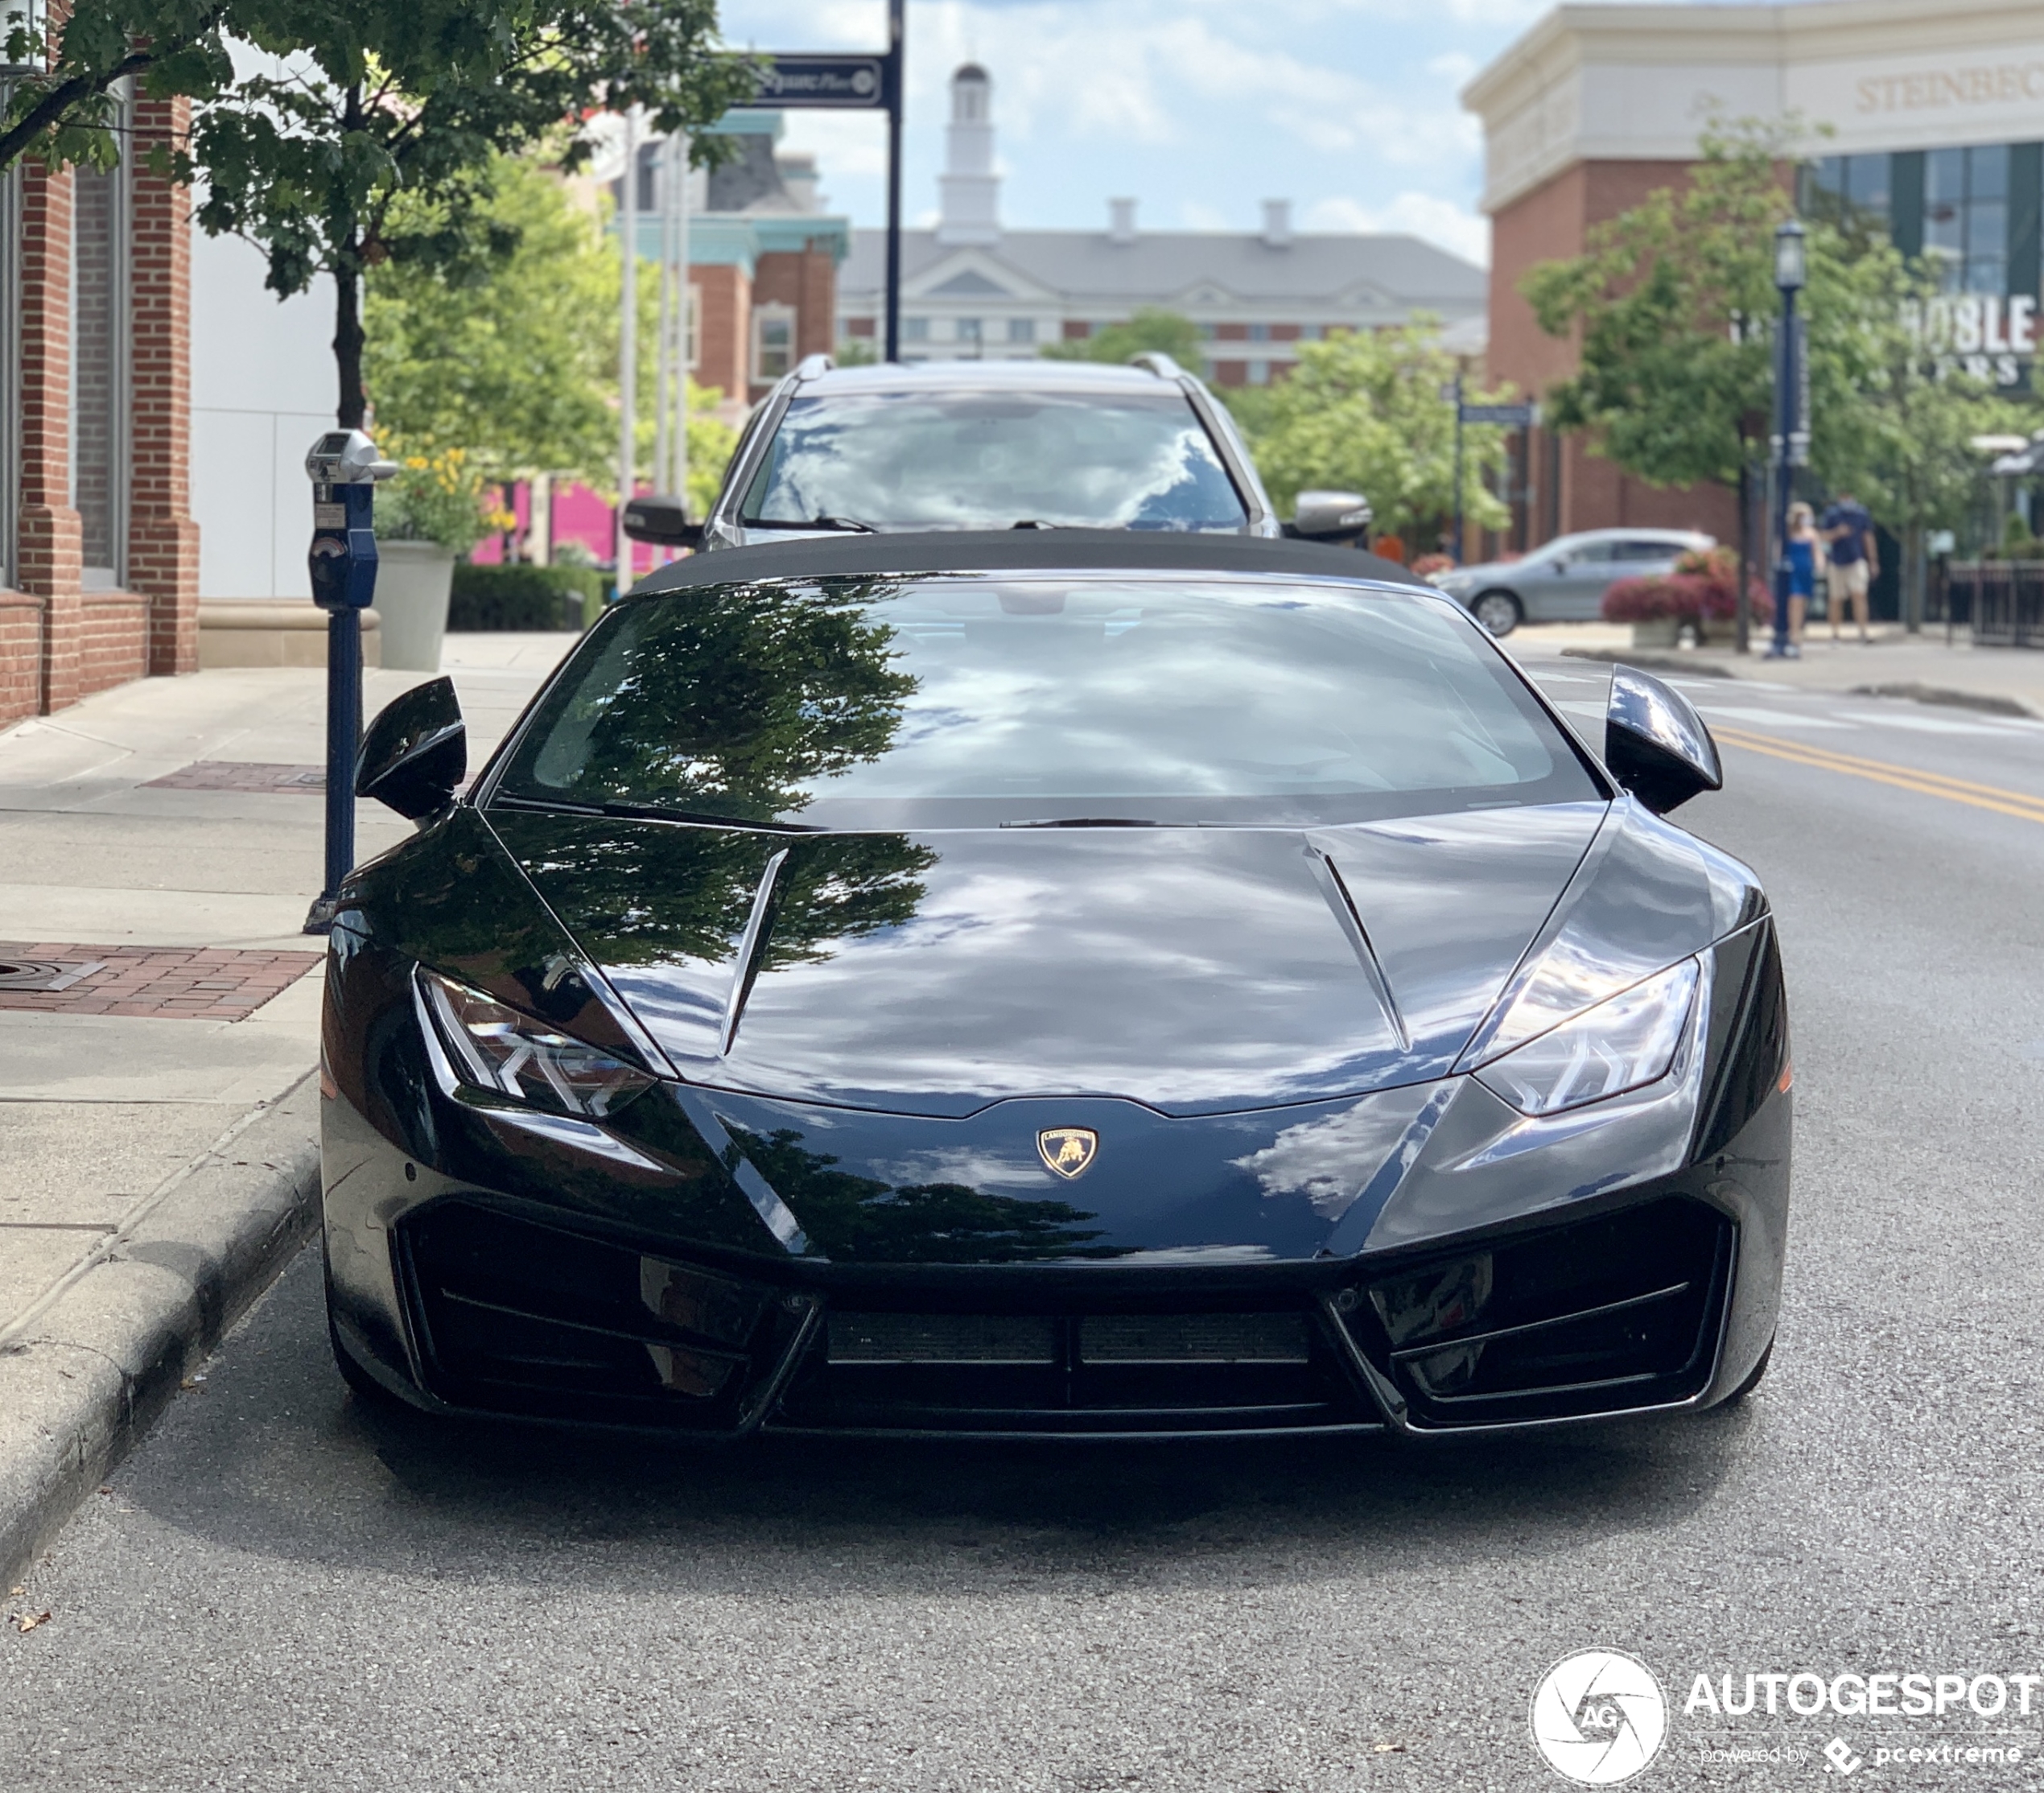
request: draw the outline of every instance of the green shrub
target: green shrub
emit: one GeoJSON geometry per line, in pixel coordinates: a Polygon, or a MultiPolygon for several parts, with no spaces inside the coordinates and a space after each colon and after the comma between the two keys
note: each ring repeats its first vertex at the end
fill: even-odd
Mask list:
{"type": "Polygon", "coordinates": [[[480,565],[459,563],[455,567],[447,627],[451,632],[541,631],[582,628],[601,604],[603,576],[595,568],[520,564],[480,565]]]}

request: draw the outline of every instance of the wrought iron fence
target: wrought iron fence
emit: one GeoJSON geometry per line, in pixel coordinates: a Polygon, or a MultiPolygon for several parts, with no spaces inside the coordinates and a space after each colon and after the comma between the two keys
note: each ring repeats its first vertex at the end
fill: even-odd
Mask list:
{"type": "Polygon", "coordinates": [[[2044,562],[1939,563],[1932,579],[1929,620],[1944,622],[1948,631],[1970,625],[1976,645],[1989,646],[2044,647],[2044,562]]]}

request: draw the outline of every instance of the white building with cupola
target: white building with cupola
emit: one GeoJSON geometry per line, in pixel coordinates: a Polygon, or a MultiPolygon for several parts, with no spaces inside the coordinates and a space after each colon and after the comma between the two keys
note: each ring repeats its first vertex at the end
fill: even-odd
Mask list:
{"type": "MultiPolygon", "coordinates": [[[[1098,229],[1009,229],[1001,224],[992,80],[985,68],[968,62],[952,76],[945,169],[938,179],[940,211],[935,228],[902,233],[901,353],[903,360],[1031,358],[1047,343],[1083,338],[1147,307],[1168,309],[1193,319],[1209,340],[1206,375],[1220,385],[1259,385],[1284,376],[1300,344],[1336,330],[1380,328],[1432,313],[1467,352],[1481,349],[1488,285],[1485,270],[1411,235],[1310,233],[1294,229],[1288,200],[1265,200],[1259,229],[1245,232],[1152,231],[1141,226],[1136,198],[1114,198],[1098,229]]],[[[859,229],[838,278],[840,340],[877,348],[884,334],[884,232],[859,229]]]]}

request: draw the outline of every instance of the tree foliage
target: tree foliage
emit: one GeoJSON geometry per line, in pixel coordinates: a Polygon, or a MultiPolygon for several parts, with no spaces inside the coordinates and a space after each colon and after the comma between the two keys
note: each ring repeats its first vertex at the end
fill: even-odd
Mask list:
{"type": "MultiPolygon", "coordinates": [[[[1456,380],[1459,363],[1440,344],[1438,322],[1421,315],[1404,327],[1347,333],[1300,346],[1296,369],[1242,417],[1250,432],[1257,463],[1281,512],[1290,510],[1301,489],[1358,490],[1370,501],[1378,530],[1416,540],[1447,524],[1455,509],[1455,404],[1442,390],[1456,380]]],[[[1506,431],[1495,427],[1469,426],[1464,431],[1463,502],[1466,518],[1480,527],[1499,529],[1510,519],[1485,482],[1504,467],[1506,431]]],[[[1465,394],[1469,403],[1499,402],[1505,395],[1471,391],[1465,394]]]]}
{"type": "MultiPolygon", "coordinates": [[[[336,278],[339,422],[359,427],[365,410],[357,284],[365,271],[389,259],[446,268],[508,253],[512,241],[491,216],[497,156],[557,142],[567,168],[583,163],[595,146],[577,128],[593,112],[643,107],[653,130],[699,130],[753,92],[752,68],[715,47],[715,0],[80,0],[46,42],[23,27],[10,35],[10,58],[47,63],[47,71],[18,82],[0,142],[0,167],[27,152],[60,161],[105,157],[113,84],[131,75],[150,97],[188,96],[194,103],[189,138],[155,152],[166,172],[199,188],[198,223],[210,233],[240,233],[266,251],[269,286],[282,296],[301,292],[322,272],[336,278]]],[[[711,155],[719,139],[697,138],[711,155]]]]}
{"type": "MultiPolygon", "coordinates": [[[[1782,174],[1797,127],[1749,122],[1712,128],[1684,190],[1664,189],[1593,231],[1585,254],[1534,268],[1521,284],[1543,330],[1580,341],[1580,370],[1546,395],[1551,425],[1588,432],[1600,452],[1652,484],[1733,484],[1773,431],[1776,323],[1781,303],[1773,276],[1774,228],[1794,210],[1782,174]]],[[[1807,227],[1807,283],[1799,300],[1807,332],[1813,473],[1831,490],[1850,489],[1904,532],[1952,522],[1964,509],[1977,467],[1966,443],[2005,416],[2004,403],[1977,383],[1943,365],[1910,323],[1931,295],[1931,283],[1883,240],[1817,221],[1807,227]]]]}
{"type": "MultiPolygon", "coordinates": [[[[608,493],[616,488],[621,270],[618,247],[598,214],[579,207],[557,175],[533,158],[498,158],[492,167],[489,225],[514,245],[503,257],[450,266],[394,260],[371,270],[365,288],[365,379],[377,429],[410,446],[465,448],[478,476],[496,481],[546,474],[576,477],[608,493]]],[[[690,385],[689,484],[696,515],[707,509],[735,443],[736,431],[713,414],[722,393],[690,385]]],[[[638,374],[641,465],[654,442],[657,270],[641,264],[638,374]]],[[[430,202],[403,200],[393,210],[402,227],[431,223],[430,202]]]]}
{"type": "MultiPolygon", "coordinates": [[[[410,258],[372,269],[365,286],[365,380],[378,425],[414,442],[464,445],[488,475],[502,479],[550,472],[615,480],[618,255],[595,217],[575,205],[558,180],[529,160],[498,157],[490,168],[489,225],[516,244],[500,259],[451,267],[410,258]]],[[[430,228],[438,208],[427,201],[401,199],[391,212],[398,229],[430,228]]]]}
{"type": "Polygon", "coordinates": [[[1123,365],[1139,352],[1164,352],[1187,369],[1197,372],[1202,365],[1207,347],[1198,326],[1189,319],[1162,307],[1140,307],[1127,320],[1107,324],[1086,338],[1053,342],[1043,346],[1039,353],[1045,358],[1123,365]]]}

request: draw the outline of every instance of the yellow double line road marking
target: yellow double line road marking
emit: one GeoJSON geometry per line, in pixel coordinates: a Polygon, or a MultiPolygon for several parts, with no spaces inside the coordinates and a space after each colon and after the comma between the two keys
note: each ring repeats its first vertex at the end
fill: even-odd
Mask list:
{"type": "Polygon", "coordinates": [[[1733,728],[1712,727],[1712,736],[1721,743],[1809,767],[1861,777],[1900,789],[2044,824],[2044,798],[1887,762],[1839,753],[1799,740],[1791,740],[1733,728]]]}

